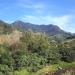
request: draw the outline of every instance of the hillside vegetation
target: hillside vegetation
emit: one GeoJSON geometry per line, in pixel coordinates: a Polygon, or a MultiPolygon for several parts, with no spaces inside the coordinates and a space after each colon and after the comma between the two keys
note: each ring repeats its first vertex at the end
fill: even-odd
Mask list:
{"type": "Polygon", "coordinates": [[[15,31],[11,31],[13,32],[9,34],[1,34],[0,37],[0,44],[10,44],[11,46],[11,44],[19,42],[21,36],[22,36],[21,32],[17,31],[19,30],[13,30],[15,31]]]}
{"type": "MultiPolygon", "coordinates": [[[[0,35],[0,75],[58,75],[58,72],[61,75],[75,75],[74,68],[75,70],[75,40],[74,40],[75,38],[71,39],[73,38],[68,39],[65,35],[64,38],[59,38],[59,39],[57,38],[62,36],[59,33],[58,35],[60,36],[54,35],[49,35],[44,32],[45,33],[41,32],[34,32],[34,31],[30,29],[26,31],[27,30],[23,31],[19,30],[20,29],[15,28],[12,26],[5,23],[3,23],[5,27],[6,25],[7,27],[7,31],[3,31],[5,30],[1,28],[3,26],[2,23],[0,27],[2,30],[0,31],[2,31],[0,35]]],[[[71,35],[70,36],[71,38],[71,35]]]]}

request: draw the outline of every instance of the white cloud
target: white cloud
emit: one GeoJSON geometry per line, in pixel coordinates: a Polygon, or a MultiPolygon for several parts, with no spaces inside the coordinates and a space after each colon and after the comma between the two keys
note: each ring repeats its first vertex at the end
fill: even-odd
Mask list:
{"type": "Polygon", "coordinates": [[[24,16],[22,19],[22,20],[36,24],[54,24],[59,26],[62,27],[67,24],[68,24],[69,20],[70,22],[70,17],[72,16],[66,15],[57,17],[55,16],[56,17],[53,16],[24,16]]]}
{"type": "Polygon", "coordinates": [[[75,28],[74,30],[75,26],[75,23],[72,23],[72,20],[73,16],[69,15],[66,15],[62,16],[25,16],[20,19],[23,20],[25,22],[29,22],[35,24],[40,24],[38,25],[42,24],[49,25],[47,24],[52,24],[57,25],[61,28],[66,31],[73,32],[75,32],[75,28]],[[73,29],[73,27],[74,27],[74,28],[73,29]]]}

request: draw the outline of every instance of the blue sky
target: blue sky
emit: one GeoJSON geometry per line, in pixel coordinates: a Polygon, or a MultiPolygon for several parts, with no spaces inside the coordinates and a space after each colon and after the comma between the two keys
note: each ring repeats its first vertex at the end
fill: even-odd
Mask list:
{"type": "Polygon", "coordinates": [[[66,31],[67,31],[75,33],[75,0],[0,0],[0,19],[10,23],[16,20],[21,20],[25,22],[28,22],[36,24],[53,24],[58,25],[58,26],[66,31]]]}

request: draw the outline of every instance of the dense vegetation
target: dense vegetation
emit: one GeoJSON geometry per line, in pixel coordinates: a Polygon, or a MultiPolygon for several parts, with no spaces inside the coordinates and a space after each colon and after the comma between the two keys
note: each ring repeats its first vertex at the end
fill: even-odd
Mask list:
{"type": "MultiPolygon", "coordinates": [[[[34,32],[31,30],[27,30],[29,31],[22,32],[18,35],[22,35],[23,36],[16,36],[17,39],[19,37],[19,41],[14,42],[9,44],[10,43],[5,42],[1,44],[0,45],[0,75],[44,75],[42,71],[44,70],[44,71],[46,70],[47,71],[51,71],[51,64],[52,66],[52,71],[54,71],[58,69],[60,67],[64,68],[69,67],[75,66],[75,63],[71,63],[75,61],[75,42],[74,38],[69,40],[65,39],[65,41],[63,42],[60,41],[63,39],[59,40],[54,37],[54,38],[51,36],[49,36],[44,33],[34,32]],[[45,70],[43,69],[45,68],[45,70]]],[[[13,29],[9,34],[10,36],[13,32],[13,29]]],[[[4,34],[2,35],[7,35],[8,33],[5,34],[3,33],[0,35],[4,34]]],[[[14,34],[11,37],[16,35],[14,34]]],[[[9,30],[5,32],[7,32],[10,30],[8,29],[9,30]]],[[[18,32],[20,32],[19,30],[18,32]]],[[[8,40],[9,42],[9,39],[8,40]]]]}

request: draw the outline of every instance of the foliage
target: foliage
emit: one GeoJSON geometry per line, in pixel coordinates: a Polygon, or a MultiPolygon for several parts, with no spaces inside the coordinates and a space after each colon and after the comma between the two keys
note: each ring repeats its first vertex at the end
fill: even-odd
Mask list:
{"type": "Polygon", "coordinates": [[[16,71],[12,74],[15,75],[30,75],[30,73],[25,69],[23,69],[19,71],[16,71]]]}
{"type": "Polygon", "coordinates": [[[45,33],[40,33],[38,32],[34,33],[33,31],[29,30],[30,31],[22,32],[22,36],[20,37],[19,41],[9,45],[10,44],[1,44],[0,47],[0,74],[3,75],[24,75],[22,74],[27,75],[33,74],[38,75],[41,73],[45,74],[44,73],[45,70],[45,72],[49,71],[53,72],[57,70],[59,66],[60,67],[61,66],[63,68],[71,66],[72,65],[70,64],[75,65],[74,63],[69,64],[69,63],[66,62],[71,62],[75,61],[75,51],[74,40],[73,40],[70,42],[65,43],[67,42],[62,43],[55,40],[57,39],[53,40],[51,40],[49,35],[48,37],[45,33]],[[51,65],[53,66],[50,66],[51,65]]]}

